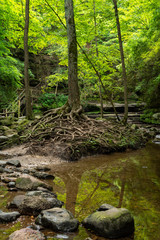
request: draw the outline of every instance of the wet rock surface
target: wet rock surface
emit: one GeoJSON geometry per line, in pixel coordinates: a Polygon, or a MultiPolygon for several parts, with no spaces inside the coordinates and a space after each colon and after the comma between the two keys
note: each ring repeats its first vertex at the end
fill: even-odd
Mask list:
{"type": "Polygon", "coordinates": [[[30,191],[25,194],[26,195],[21,195],[15,196],[13,200],[9,203],[8,208],[17,208],[20,213],[24,215],[32,215],[36,216],[43,210],[52,208],[57,207],[61,208],[62,207],[64,203],[57,199],[57,198],[56,194],[46,190],[40,191],[40,190],[38,191],[30,191]]]}
{"type": "Polygon", "coordinates": [[[53,208],[51,209],[45,210],[41,212],[41,213],[37,218],[35,223],[51,229],[54,231],[68,232],[72,232],[77,230],[79,224],[78,220],[73,217],[72,213],[65,209],[59,208],[53,208]]]}
{"type": "Polygon", "coordinates": [[[1,167],[5,167],[7,165],[7,161],[3,160],[0,160],[0,165],[1,167]]]}
{"type": "Polygon", "coordinates": [[[109,208],[103,205],[99,210],[91,214],[91,215],[84,219],[83,224],[86,228],[91,230],[95,232],[95,234],[97,234],[103,237],[108,238],[116,238],[125,237],[132,234],[134,231],[134,220],[131,214],[127,209],[123,208],[116,208],[109,205],[109,208]]]}
{"type": "Polygon", "coordinates": [[[32,190],[36,190],[39,187],[43,187],[49,190],[52,190],[52,187],[32,176],[25,174],[24,174],[19,178],[17,178],[16,183],[16,187],[19,189],[26,191],[32,190]]]}
{"type": "Polygon", "coordinates": [[[25,194],[28,196],[41,196],[45,198],[57,198],[57,195],[56,194],[52,192],[47,190],[48,189],[44,189],[40,187],[36,190],[38,191],[30,191],[25,194]]]}
{"type": "Polygon", "coordinates": [[[114,208],[112,205],[106,204],[102,204],[97,211],[104,211],[114,208]]]}
{"type": "Polygon", "coordinates": [[[9,182],[8,185],[9,188],[12,188],[16,186],[16,183],[14,182],[9,182]]]}
{"type": "Polygon", "coordinates": [[[15,177],[7,176],[1,176],[1,181],[8,184],[10,182],[15,182],[16,180],[16,178],[15,177]]]}
{"type": "Polygon", "coordinates": [[[35,169],[35,170],[45,172],[50,170],[50,168],[45,166],[37,166],[35,169]]]}
{"type": "Polygon", "coordinates": [[[10,173],[14,173],[14,170],[8,168],[4,168],[4,172],[7,173],[12,174],[10,173]]]}
{"type": "Polygon", "coordinates": [[[17,167],[21,167],[20,161],[18,160],[9,160],[8,159],[7,164],[10,165],[17,167]]]}
{"type": "MultiPolygon", "coordinates": [[[[23,219],[25,215],[30,215],[34,220],[33,216],[37,216],[42,210],[51,209],[56,207],[61,208],[64,203],[57,199],[57,195],[52,192],[52,187],[43,181],[38,179],[49,179],[53,180],[54,176],[49,173],[50,168],[45,165],[36,166],[30,165],[23,167],[21,163],[16,157],[12,159],[9,153],[0,155],[5,160],[0,160],[0,168],[1,186],[8,188],[8,191],[23,191],[23,194],[18,193],[8,205],[7,208],[10,209],[17,209],[17,211],[8,212],[4,212],[0,211],[0,222],[2,224],[15,221],[19,216],[23,219]]],[[[22,229],[10,235],[9,239],[22,239],[26,238],[27,239],[45,239],[43,234],[38,231],[37,232],[33,232],[27,228],[28,229],[22,229]]],[[[37,226],[39,227],[35,230],[39,230],[43,226],[37,226]]],[[[72,229],[72,227],[69,228],[72,229]]]]}
{"type": "Polygon", "coordinates": [[[19,207],[23,201],[25,197],[25,195],[19,195],[15,196],[13,200],[8,204],[8,208],[19,208],[19,207]]]}
{"type": "Polygon", "coordinates": [[[20,213],[18,212],[4,212],[0,210],[0,223],[6,223],[14,221],[20,216],[20,213]]]}
{"type": "Polygon", "coordinates": [[[32,240],[45,240],[44,234],[41,233],[41,232],[28,228],[24,228],[20,230],[18,230],[16,231],[9,236],[9,240],[23,240],[27,239],[32,240]]]}
{"type": "Polygon", "coordinates": [[[36,196],[32,195],[34,196],[25,196],[23,200],[19,206],[19,208],[18,208],[21,214],[27,215],[31,215],[36,216],[43,210],[52,208],[57,207],[62,207],[63,203],[57,199],[53,197],[48,197],[36,196]]]}
{"type": "Polygon", "coordinates": [[[33,176],[38,178],[41,179],[52,179],[56,178],[52,175],[44,172],[36,172],[32,174],[33,176]]]}

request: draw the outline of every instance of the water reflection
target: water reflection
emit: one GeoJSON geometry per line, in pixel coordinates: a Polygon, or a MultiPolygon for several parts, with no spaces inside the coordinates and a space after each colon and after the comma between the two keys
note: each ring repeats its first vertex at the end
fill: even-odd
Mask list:
{"type": "MultiPolygon", "coordinates": [[[[102,203],[107,203],[117,207],[124,207],[130,210],[134,217],[136,230],[134,236],[122,239],[124,240],[156,240],[160,239],[160,230],[159,226],[160,212],[160,145],[149,144],[146,148],[137,151],[133,151],[122,153],[118,153],[102,156],[101,155],[84,158],[77,162],[63,162],[58,165],[53,165],[51,171],[55,177],[54,181],[49,181],[50,184],[53,184],[53,189],[57,194],[59,199],[65,203],[65,207],[73,213],[80,221],[98,208],[102,203]]],[[[103,240],[103,238],[97,237],[88,232],[80,225],[78,233],[71,233],[62,236],[49,230],[44,231],[48,240],[55,239],[61,239],[65,238],[69,240],[85,240],[89,235],[92,239],[103,240]]],[[[31,224],[31,219],[28,217],[22,217],[18,222],[0,226],[0,239],[6,240],[11,230],[14,231],[11,227],[18,229],[27,226],[31,224]]],[[[0,188],[0,209],[8,211],[6,208],[7,202],[12,200],[16,193],[8,192],[2,185],[0,188]]]]}
{"type": "Polygon", "coordinates": [[[97,156],[85,158],[78,162],[64,163],[52,170],[56,177],[54,181],[54,188],[61,200],[65,202],[65,207],[69,210],[80,220],[81,220],[89,214],[94,211],[103,203],[107,203],[115,206],[128,208],[134,216],[136,225],[135,240],[156,240],[160,239],[159,218],[160,220],[160,146],[153,144],[149,144],[146,148],[134,152],[118,153],[105,156],[97,156]]]}

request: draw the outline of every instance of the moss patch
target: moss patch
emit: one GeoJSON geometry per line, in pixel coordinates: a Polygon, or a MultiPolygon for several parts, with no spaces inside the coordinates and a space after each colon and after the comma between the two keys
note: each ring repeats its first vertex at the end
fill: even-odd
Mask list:
{"type": "Polygon", "coordinates": [[[11,228],[5,229],[1,228],[0,231],[0,239],[3,240],[7,240],[10,234],[11,234],[15,231],[21,229],[21,224],[22,223],[18,222],[17,223],[10,227],[11,228]]]}

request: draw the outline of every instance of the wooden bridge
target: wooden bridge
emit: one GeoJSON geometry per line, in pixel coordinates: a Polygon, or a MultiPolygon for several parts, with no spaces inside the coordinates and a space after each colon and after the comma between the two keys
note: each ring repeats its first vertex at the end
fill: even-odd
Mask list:
{"type": "MultiPolygon", "coordinates": [[[[15,99],[7,108],[3,109],[3,111],[4,112],[0,113],[0,116],[8,117],[9,116],[15,116],[16,113],[18,117],[18,118],[22,115],[22,111],[21,110],[22,104],[25,104],[25,89],[21,89],[23,90],[19,90],[19,95],[17,91],[17,97],[15,99]]],[[[41,92],[41,84],[39,84],[35,87],[31,87],[30,89],[31,89],[32,102],[34,100],[32,99],[37,99],[41,92]]]]}
{"type": "Polygon", "coordinates": [[[17,112],[18,117],[20,117],[21,113],[21,107],[23,100],[24,102],[25,94],[25,90],[22,90],[20,93],[12,103],[5,109],[4,108],[2,113],[0,113],[0,117],[1,116],[7,117],[11,115],[14,116],[17,112]]]}

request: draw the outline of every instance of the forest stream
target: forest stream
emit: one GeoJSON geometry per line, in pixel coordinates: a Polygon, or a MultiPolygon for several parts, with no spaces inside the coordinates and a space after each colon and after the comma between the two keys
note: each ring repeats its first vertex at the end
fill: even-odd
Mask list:
{"type": "MultiPolygon", "coordinates": [[[[160,230],[159,226],[160,212],[160,144],[149,143],[146,147],[135,151],[127,151],[123,153],[115,153],[107,155],[100,155],[87,157],[75,162],[58,162],[53,165],[50,165],[51,168],[50,173],[55,176],[55,180],[47,180],[48,183],[53,186],[54,191],[57,195],[59,200],[63,201],[65,203],[64,207],[71,211],[80,222],[87,216],[98,208],[104,203],[110,204],[116,207],[123,207],[129,209],[134,217],[135,223],[135,234],[129,238],[122,238],[128,240],[132,239],[137,240],[156,240],[160,239],[160,230]]],[[[50,230],[43,231],[49,240],[54,239],[83,240],[89,237],[92,239],[104,239],[87,232],[80,224],[78,232],[74,233],[55,233],[50,230]]],[[[15,230],[27,226],[31,226],[34,221],[34,217],[21,216],[18,220],[9,224],[0,224],[0,240],[7,240],[9,234],[15,230]]],[[[0,208],[5,211],[9,211],[6,207],[7,203],[12,200],[15,195],[19,194],[19,192],[6,192],[3,186],[1,187],[0,194],[0,208]]]]}

